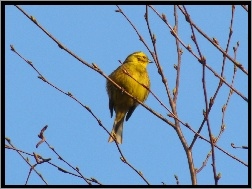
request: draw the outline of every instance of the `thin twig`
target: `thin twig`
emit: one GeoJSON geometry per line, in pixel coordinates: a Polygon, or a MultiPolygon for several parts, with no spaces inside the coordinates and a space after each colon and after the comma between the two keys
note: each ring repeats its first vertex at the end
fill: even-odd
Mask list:
{"type": "MultiPolygon", "coordinates": [[[[178,95],[179,89],[180,74],[181,60],[181,56],[183,52],[179,45],[179,41],[176,37],[175,41],[176,39],[177,55],[177,60],[178,58],[176,68],[177,73],[176,78],[176,85],[173,99],[174,103],[176,103],[178,95]]],[[[177,9],[175,5],[174,6],[174,11],[175,25],[173,29],[173,30],[177,35],[178,33],[178,29],[179,27],[178,22],[178,18],[177,9]]]]}
{"type": "MultiPolygon", "coordinates": [[[[64,173],[67,173],[73,176],[75,176],[81,178],[81,176],[68,171],[49,161],[45,162],[55,167],[60,171],[64,173]]],[[[8,149],[18,151],[24,154],[34,157],[34,154],[29,153],[19,149],[15,148],[12,147],[6,144],[5,143],[5,148],[8,149]]],[[[100,182],[93,178],[89,178],[91,179],[87,179],[88,181],[96,183],[100,185],[103,185],[100,182]]],[[[39,158],[43,158],[40,156],[39,154],[39,158]]],[[[28,161],[28,157],[26,160],[28,161]]]]}
{"type": "MultiPolygon", "coordinates": [[[[190,18],[190,22],[193,27],[204,37],[212,44],[221,52],[222,52],[223,56],[225,56],[232,62],[247,75],[248,75],[248,71],[243,67],[243,65],[235,60],[228,54],[213,40],[204,33],[190,18]]],[[[181,8],[182,7],[178,5],[178,7],[185,16],[187,20],[188,17],[188,14],[181,8]]]]}
{"type": "Polygon", "coordinates": [[[22,158],[30,167],[31,169],[35,171],[36,174],[40,177],[43,182],[47,185],[47,183],[43,177],[42,174],[38,173],[38,172],[35,168],[35,166],[30,164],[28,160],[21,154],[20,150],[17,150],[16,149],[16,147],[12,144],[10,139],[6,137],[5,138],[5,139],[14,150],[15,148],[16,151],[22,158]]]}
{"type": "MultiPolygon", "coordinates": [[[[158,70],[158,72],[162,79],[162,81],[166,90],[167,95],[169,99],[170,104],[173,110],[174,107],[172,107],[172,99],[170,91],[168,85],[168,81],[164,74],[163,70],[160,63],[159,62],[157,50],[156,43],[156,36],[152,33],[149,22],[148,17],[148,7],[146,4],[146,9],[145,18],[147,25],[150,37],[151,38],[154,51],[154,52],[149,51],[151,53],[155,63],[158,70]]],[[[130,21],[124,13],[122,11],[122,13],[127,20],[131,23],[130,21]]],[[[138,35],[138,32],[134,26],[134,28],[138,35]]],[[[148,48],[146,44],[144,43],[146,47],[147,48],[148,48]]],[[[132,26],[134,25],[132,24],[131,24],[132,26]]]]}

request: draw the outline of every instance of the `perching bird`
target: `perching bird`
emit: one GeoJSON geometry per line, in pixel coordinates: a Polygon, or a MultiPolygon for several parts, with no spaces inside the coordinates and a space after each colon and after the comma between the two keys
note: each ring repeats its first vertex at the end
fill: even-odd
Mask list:
{"type": "MultiPolygon", "coordinates": [[[[109,76],[113,81],[123,88],[123,90],[118,89],[113,83],[108,80],[107,81],[106,85],[109,98],[109,107],[112,118],[114,109],[116,115],[111,133],[112,136],[116,137],[117,142],[120,144],[122,143],[123,122],[126,115],[126,121],[128,120],[134,111],[138,104],[136,101],[123,92],[125,90],[140,101],[143,102],[147,99],[149,92],[150,82],[147,70],[147,65],[151,62],[146,55],[142,52],[134,52],[127,57],[121,66],[120,66],[113,72],[109,76]],[[148,89],[144,88],[145,85],[148,89]],[[143,84],[144,86],[140,85],[143,84]]],[[[110,136],[107,142],[112,142],[115,140],[110,136]]]]}

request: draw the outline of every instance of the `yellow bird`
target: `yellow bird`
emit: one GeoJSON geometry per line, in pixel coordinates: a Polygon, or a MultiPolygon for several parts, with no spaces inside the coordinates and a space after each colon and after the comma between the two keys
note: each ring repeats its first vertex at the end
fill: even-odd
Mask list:
{"type": "MultiPolygon", "coordinates": [[[[147,70],[147,65],[151,62],[146,55],[142,52],[134,52],[127,57],[121,66],[119,66],[116,70],[112,72],[109,76],[113,81],[123,88],[123,90],[118,89],[113,83],[108,80],[106,84],[107,91],[109,98],[109,107],[112,118],[114,109],[116,115],[111,133],[111,135],[115,137],[118,143],[121,145],[122,141],[123,123],[126,115],[126,121],[128,120],[134,111],[138,104],[136,101],[123,92],[125,90],[140,101],[143,102],[147,99],[149,92],[146,88],[141,85],[142,84],[148,88],[150,88],[150,82],[147,70]]],[[[112,142],[115,140],[110,136],[107,142],[112,142]]]]}

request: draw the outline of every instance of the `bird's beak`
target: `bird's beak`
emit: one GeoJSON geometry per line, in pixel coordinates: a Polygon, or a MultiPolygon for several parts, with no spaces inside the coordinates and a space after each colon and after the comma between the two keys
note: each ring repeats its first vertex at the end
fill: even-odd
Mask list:
{"type": "Polygon", "coordinates": [[[153,61],[149,60],[148,61],[149,63],[153,63],[153,61]]]}

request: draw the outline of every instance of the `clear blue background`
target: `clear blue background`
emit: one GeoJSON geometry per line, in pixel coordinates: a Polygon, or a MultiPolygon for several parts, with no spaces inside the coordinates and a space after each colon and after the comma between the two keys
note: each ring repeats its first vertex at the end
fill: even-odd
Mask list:
{"type": "MultiPolygon", "coordinates": [[[[73,100],[37,78],[38,74],[27,64],[9,49],[11,44],[41,72],[46,79],[61,89],[70,92],[85,105],[91,108],[94,113],[110,132],[114,117],[110,119],[110,113],[108,107],[108,99],[105,88],[105,78],[90,69],[59,48],[51,39],[14,6],[6,6],[5,33],[5,80],[6,84],[5,93],[6,97],[5,106],[5,136],[9,137],[16,147],[30,153],[35,152],[46,158],[52,158],[52,162],[69,171],[75,172],[61,161],[57,157],[45,144],[35,147],[39,139],[37,135],[45,124],[49,126],[45,133],[46,139],[64,159],[74,166],[79,168],[83,175],[88,178],[93,177],[105,184],[146,184],[143,180],[129,167],[120,160],[120,155],[115,144],[107,143],[108,135],[88,112],[73,100]]],[[[131,53],[137,51],[144,51],[152,59],[150,54],[139,39],[135,32],[123,16],[115,11],[118,7],[112,6],[21,6],[28,14],[34,16],[43,27],[77,55],[89,63],[94,63],[108,75],[119,65],[118,59],[122,61],[131,53]]],[[[124,127],[122,151],[126,158],[137,170],[141,171],[147,180],[152,184],[176,184],[174,173],[178,176],[180,184],[191,184],[186,155],[177,135],[173,129],[141,106],[139,106],[124,127]]],[[[177,104],[177,111],[180,119],[190,124],[193,129],[197,130],[203,119],[202,112],[205,108],[202,84],[202,65],[183,47],[179,94],[177,104]]],[[[248,150],[233,149],[230,145],[233,141],[237,146],[248,145],[248,103],[235,93],[231,97],[224,118],[226,129],[218,143],[220,147],[244,161],[248,162],[248,150]]],[[[225,50],[228,37],[231,14],[231,6],[186,6],[191,18],[208,36],[217,38],[221,47],[225,50]]],[[[149,18],[152,30],[156,34],[159,59],[168,81],[170,92],[175,86],[176,71],[172,66],[177,63],[177,57],[175,41],[168,28],[164,23],[153,11],[149,10],[149,18]]],[[[217,173],[223,174],[218,184],[248,184],[248,168],[216,149],[215,152],[217,173]]],[[[232,48],[238,40],[240,44],[237,55],[237,59],[248,71],[248,13],[240,6],[236,6],[234,20],[233,33],[229,53],[233,58],[232,48]]],[[[16,152],[11,150],[5,150],[5,184],[24,184],[30,168],[16,152]]],[[[81,185],[86,184],[82,179],[60,172],[55,168],[46,163],[35,167],[49,184],[74,184],[81,185]]],[[[144,17],[145,6],[120,6],[139,31],[147,44],[151,47],[151,42],[144,17]]],[[[223,84],[210,114],[210,122],[213,134],[217,136],[221,127],[222,113],[221,109],[226,102],[229,92],[229,88],[223,84]]],[[[200,35],[196,33],[197,39],[203,54],[206,58],[208,64],[220,75],[223,55],[200,35]]],[[[166,106],[170,108],[166,94],[155,64],[150,64],[148,68],[151,81],[151,89],[166,106]]],[[[194,163],[196,168],[200,168],[210,149],[210,145],[199,138],[193,149],[194,163]]],[[[197,52],[191,38],[191,29],[178,9],[179,23],[178,33],[181,40],[186,44],[190,44],[194,52],[197,52]]],[[[235,80],[234,87],[248,98],[248,76],[238,69],[235,80]]],[[[197,176],[199,184],[214,184],[211,162],[211,157],[206,166],[197,176]]],[[[206,79],[208,99],[214,95],[219,81],[208,69],[206,79]]],[[[146,104],[165,117],[173,122],[171,118],[166,116],[168,112],[150,94],[146,104]]],[[[154,6],[159,13],[164,13],[169,23],[174,26],[173,6],[154,6]]],[[[234,64],[227,60],[224,75],[227,82],[231,83],[234,64]]],[[[33,171],[28,184],[45,184],[33,171]]],[[[181,125],[185,137],[190,145],[194,135],[186,128],[181,125]]],[[[201,134],[208,139],[208,134],[206,124],[201,134]]],[[[34,163],[34,159],[29,156],[30,162],[34,163]]]]}

